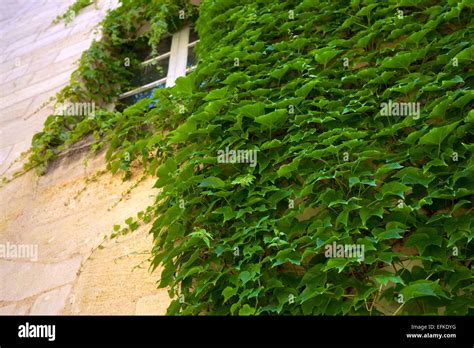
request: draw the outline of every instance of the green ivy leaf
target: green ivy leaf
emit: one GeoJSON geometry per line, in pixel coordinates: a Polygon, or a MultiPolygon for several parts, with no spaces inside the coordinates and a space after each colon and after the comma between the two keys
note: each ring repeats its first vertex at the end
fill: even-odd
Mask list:
{"type": "Polygon", "coordinates": [[[335,57],[339,54],[340,51],[336,49],[328,47],[318,49],[314,51],[315,55],[314,57],[317,62],[325,66],[335,57]]]}
{"type": "Polygon", "coordinates": [[[241,272],[239,278],[242,282],[243,286],[244,285],[251,279],[251,275],[250,272],[246,271],[242,271],[244,272],[241,272]]]}
{"type": "Polygon", "coordinates": [[[208,94],[204,97],[205,102],[206,101],[217,100],[224,99],[227,97],[228,93],[228,88],[227,86],[222,88],[213,90],[208,94]]]}
{"type": "Polygon", "coordinates": [[[381,64],[381,68],[402,69],[408,69],[408,68],[412,63],[418,59],[418,53],[414,52],[401,52],[399,53],[398,53],[393,57],[386,58],[381,64]]]}
{"type": "Polygon", "coordinates": [[[201,181],[199,185],[200,187],[211,188],[222,188],[226,186],[224,181],[216,177],[208,177],[201,181]]]}
{"type": "Polygon", "coordinates": [[[228,300],[228,299],[237,294],[237,288],[226,287],[222,292],[222,294],[224,297],[224,302],[227,302],[228,300]]]}
{"type": "Polygon", "coordinates": [[[247,304],[245,304],[239,311],[239,315],[244,316],[254,315],[256,310],[255,309],[255,308],[250,306],[247,304]]]}
{"type": "Polygon", "coordinates": [[[421,227],[416,230],[416,232],[412,234],[405,244],[407,247],[416,246],[420,253],[422,256],[427,246],[432,245],[441,246],[442,242],[442,237],[436,228],[431,228],[425,227],[421,227]]]}
{"type": "Polygon", "coordinates": [[[368,219],[372,216],[377,216],[381,218],[383,218],[384,209],[380,206],[371,206],[363,205],[361,209],[359,210],[359,214],[364,228],[365,226],[366,228],[366,223],[368,219]]]}
{"type": "Polygon", "coordinates": [[[409,300],[421,297],[430,296],[439,298],[440,297],[448,298],[438,283],[438,281],[418,280],[419,281],[410,282],[408,286],[404,287],[401,291],[405,302],[409,301],[409,300]]]}
{"type": "Polygon", "coordinates": [[[288,116],[288,114],[287,110],[283,109],[284,110],[277,110],[268,114],[256,117],[254,121],[265,127],[265,128],[274,129],[276,128],[283,123],[284,123],[288,116]]]}
{"type": "Polygon", "coordinates": [[[288,64],[287,66],[286,63],[284,66],[278,69],[273,70],[270,74],[270,76],[274,78],[279,80],[288,72],[290,68],[288,64]]]}
{"type": "Polygon", "coordinates": [[[338,269],[338,273],[341,273],[344,269],[352,260],[347,258],[333,258],[329,259],[325,268],[324,271],[328,271],[334,268],[338,269]]]}
{"type": "Polygon", "coordinates": [[[432,128],[429,132],[420,138],[419,143],[419,144],[430,145],[435,145],[439,146],[443,141],[457,126],[461,121],[458,121],[451,124],[441,127],[432,128]]]}
{"type": "Polygon", "coordinates": [[[223,206],[225,207],[221,207],[215,210],[213,213],[218,214],[223,214],[224,218],[223,222],[225,222],[235,217],[236,214],[235,213],[232,208],[228,206],[223,206]]]}
{"type": "Polygon", "coordinates": [[[306,98],[313,88],[319,81],[315,80],[307,83],[300,88],[295,91],[295,94],[296,96],[306,98]]]}
{"type": "Polygon", "coordinates": [[[378,274],[374,276],[375,280],[380,284],[385,286],[389,283],[387,282],[392,282],[396,284],[400,284],[405,285],[405,284],[401,277],[395,274],[388,272],[384,271],[386,272],[381,272],[378,274]]]}
{"type": "Polygon", "coordinates": [[[407,186],[399,182],[393,181],[391,181],[391,182],[383,184],[381,188],[381,190],[384,196],[387,195],[395,195],[404,198],[404,193],[410,190],[410,187],[407,186]]]}
{"type": "Polygon", "coordinates": [[[237,109],[236,112],[241,115],[253,118],[255,118],[264,114],[265,110],[264,111],[265,105],[262,103],[252,103],[254,104],[245,105],[237,109]]]}

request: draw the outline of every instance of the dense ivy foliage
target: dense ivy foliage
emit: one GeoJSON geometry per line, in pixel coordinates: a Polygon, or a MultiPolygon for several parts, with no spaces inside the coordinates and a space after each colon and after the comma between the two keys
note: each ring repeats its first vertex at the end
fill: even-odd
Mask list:
{"type": "Polygon", "coordinates": [[[164,263],[161,286],[173,286],[179,295],[169,309],[169,313],[256,314],[363,314],[388,313],[429,314],[471,314],[474,303],[472,282],[473,234],[472,197],[474,186],[472,151],[473,121],[472,61],[474,57],[472,3],[465,1],[363,1],[287,1],[279,3],[240,1],[203,1],[197,26],[201,37],[198,72],[178,86],[176,95],[188,109],[185,122],[166,137],[179,150],[158,169],[156,186],[163,189],[157,209],[159,216],[152,229],[156,239],[155,264],[164,263]],[[324,246],[332,243],[365,245],[365,261],[346,258],[325,258],[324,246]],[[259,151],[257,165],[217,163],[218,151],[227,148],[259,151]],[[389,101],[421,103],[420,117],[381,116],[381,105],[389,101]]]}
{"type": "MultiPolygon", "coordinates": [[[[96,123],[92,128],[79,123],[85,130],[68,132],[68,139],[96,128],[110,145],[107,156],[111,171],[129,170],[129,163],[139,158],[149,173],[158,177],[155,187],[162,188],[153,206],[138,216],[148,222],[153,215],[153,266],[164,265],[159,284],[176,297],[167,311],[171,314],[417,314],[472,314],[474,305],[472,261],[473,257],[473,121],[472,62],[474,58],[472,1],[324,1],[204,0],[200,6],[197,27],[201,40],[198,46],[198,70],[179,80],[174,88],[157,90],[152,98],[143,100],[119,113],[108,113],[86,122],[96,123]],[[325,247],[334,244],[364,245],[364,259],[325,256],[325,247]],[[219,160],[219,152],[226,149],[258,152],[256,165],[219,160]],[[419,114],[388,115],[382,111],[383,103],[419,103],[419,114]]],[[[104,22],[128,30],[120,19],[127,15],[131,24],[149,8],[145,2],[139,7],[114,11],[104,22]]],[[[127,43],[122,32],[114,28],[120,48],[127,43]]],[[[160,26],[158,17],[150,18],[152,28],[160,26]]]]}

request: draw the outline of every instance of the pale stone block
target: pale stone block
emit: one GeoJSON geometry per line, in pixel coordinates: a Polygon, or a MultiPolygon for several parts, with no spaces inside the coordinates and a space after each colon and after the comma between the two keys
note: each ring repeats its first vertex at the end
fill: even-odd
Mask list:
{"type": "Polygon", "coordinates": [[[17,41],[34,34],[39,33],[42,27],[41,25],[30,23],[27,19],[21,18],[23,19],[12,19],[12,22],[10,26],[5,28],[7,33],[5,42],[8,45],[15,43],[17,41]]]}
{"type": "Polygon", "coordinates": [[[162,295],[150,295],[152,296],[147,296],[139,299],[136,304],[135,315],[165,315],[170,302],[170,299],[162,295]]]}
{"type": "Polygon", "coordinates": [[[44,93],[44,92],[63,85],[69,82],[69,78],[71,73],[70,71],[66,71],[66,72],[59,74],[52,78],[29,86],[19,91],[17,91],[8,96],[0,98],[0,103],[3,107],[7,107],[20,102],[24,100],[32,97],[38,94],[44,93]]]}
{"type": "Polygon", "coordinates": [[[38,40],[31,44],[19,48],[15,50],[13,50],[13,54],[20,55],[24,55],[29,52],[32,52],[38,49],[48,45],[52,44],[56,45],[58,41],[68,38],[71,28],[65,28],[64,31],[60,31],[56,33],[42,38],[38,36],[38,40]]]}
{"type": "Polygon", "coordinates": [[[33,98],[31,104],[29,104],[29,108],[22,114],[24,120],[26,120],[34,117],[38,117],[38,114],[44,112],[44,110],[47,110],[46,113],[47,114],[45,118],[54,111],[54,106],[55,100],[53,100],[47,104],[46,104],[52,96],[53,98],[61,88],[56,88],[51,90],[50,90],[43,93],[39,94],[33,98]],[[43,105],[45,106],[40,109],[43,105]]]}
{"type": "Polygon", "coordinates": [[[91,42],[90,38],[70,46],[61,50],[58,56],[55,61],[55,63],[71,57],[80,57],[81,53],[86,50],[90,47],[91,42]]]}
{"type": "Polygon", "coordinates": [[[13,93],[16,91],[26,87],[30,82],[33,77],[33,74],[29,73],[29,74],[25,72],[22,76],[20,76],[17,78],[9,79],[9,81],[1,84],[0,86],[0,90],[5,91],[4,95],[8,95],[13,93]]]}
{"type": "Polygon", "coordinates": [[[29,65],[28,73],[32,73],[48,68],[51,72],[58,66],[54,66],[53,63],[55,59],[59,53],[59,50],[53,50],[38,52],[40,51],[35,51],[31,61],[29,65]]]}
{"type": "Polygon", "coordinates": [[[8,58],[9,54],[5,53],[3,47],[4,49],[4,45],[2,45],[2,51],[0,53],[0,64],[3,64],[7,59],[8,58]]]}
{"type": "Polygon", "coordinates": [[[37,70],[34,74],[34,76],[31,81],[32,84],[40,82],[44,80],[50,79],[60,73],[67,71],[72,71],[76,69],[78,65],[77,63],[78,59],[77,57],[73,57],[63,60],[61,64],[55,63],[57,64],[52,64],[43,68],[44,69],[37,70]]]}
{"type": "Polygon", "coordinates": [[[29,307],[26,305],[11,304],[3,307],[0,307],[0,315],[25,315],[28,313],[29,307]]]}
{"type": "MultiPolygon", "coordinates": [[[[18,118],[22,115],[25,115],[31,103],[31,100],[26,100],[21,103],[15,104],[8,107],[2,108],[4,107],[0,107],[0,129],[3,129],[7,124],[13,120],[18,118]]],[[[0,144],[2,144],[1,140],[0,139],[0,144]]]]}
{"type": "MultiPolygon", "coordinates": [[[[2,82],[7,82],[11,80],[19,77],[25,74],[27,70],[29,63],[31,59],[12,54],[9,55],[9,59],[3,63],[0,67],[0,73],[4,74],[3,76],[2,82]]],[[[6,92],[2,91],[1,93],[3,94],[6,92]]]]}
{"type": "Polygon", "coordinates": [[[24,46],[28,45],[32,43],[37,39],[38,35],[37,31],[36,33],[31,34],[12,43],[8,45],[6,50],[5,51],[5,52],[9,52],[20,48],[24,46]]]}
{"type": "MultiPolygon", "coordinates": [[[[42,110],[26,121],[22,118],[12,121],[2,125],[2,137],[1,144],[6,145],[18,144],[22,143],[26,141],[29,145],[31,142],[31,138],[33,134],[39,131],[43,128],[44,122],[48,115],[47,112],[42,110]]],[[[15,152],[20,152],[20,149],[15,148],[15,152]]],[[[21,151],[25,151],[22,148],[21,151]]],[[[11,155],[14,155],[13,151],[11,155]]]]}
{"type": "MultiPolygon", "coordinates": [[[[28,68],[28,65],[22,64],[21,66],[16,68],[12,69],[10,74],[7,76],[3,82],[8,82],[13,80],[18,79],[25,75],[28,68]]],[[[3,90],[2,94],[4,93],[8,93],[8,91],[7,90],[3,90]]]]}
{"type": "MultiPolygon", "coordinates": [[[[2,168],[5,161],[6,164],[6,161],[10,154],[14,146],[12,145],[8,145],[5,147],[0,148],[0,173],[2,173],[2,168]]],[[[0,141],[2,137],[2,136],[1,132],[0,135],[0,141]]]]}
{"type": "Polygon", "coordinates": [[[57,289],[53,290],[39,296],[34,303],[31,310],[30,315],[59,315],[66,304],[67,299],[71,290],[71,285],[67,285],[57,289]]]}
{"type": "Polygon", "coordinates": [[[42,57],[46,55],[50,55],[52,54],[56,56],[59,55],[60,51],[74,45],[87,39],[86,33],[79,33],[74,35],[70,34],[65,38],[54,41],[44,46],[36,48],[35,50],[24,54],[24,57],[33,58],[38,57],[42,57]]]}
{"type": "MultiPolygon", "coordinates": [[[[81,263],[81,257],[76,257],[65,261],[49,264],[45,264],[28,262],[0,261],[0,279],[3,279],[0,283],[0,301],[19,301],[71,282],[75,279],[81,263]]],[[[38,254],[41,255],[41,249],[38,254]]]]}

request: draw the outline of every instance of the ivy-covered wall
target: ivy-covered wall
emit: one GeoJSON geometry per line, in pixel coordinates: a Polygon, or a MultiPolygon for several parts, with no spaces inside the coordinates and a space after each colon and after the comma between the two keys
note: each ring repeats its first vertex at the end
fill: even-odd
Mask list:
{"type": "MultiPolygon", "coordinates": [[[[110,111],[114,104],[119,103],[118,96],[130,88],[130,82],[133,76],[133,70],[141,63],[138,59],[138,48],[146,44],[155,48],[163,35],[177,30],[188,21],[193,21],[197,12],[196,7],[184,0],[120,0],[120,6],[109,12],[101,23],[102,40],[92,42],[90,49],[84,52],[80,60],[78,69],[73,72],[69,85],[57,94],[54,101],[60,105],[71,103],[94,103],[96,110],[94,117],[67,116],[55,114],[50,115],[46,121],[43,131],[36,134],[32,141],[31,154],[25,167],[26,171],[35,168],[37,173],[41,175],[46,172],[48,163],[57,157],[57,153],[90,134],[94,135],[93,151],[110,142],[110,137],[121,124],[128,121],[124,114],[110,111]],[[182,19],[180,11],[187,15],[182,19]]],[[[66,13],[57,19],[65,18],[65,26],[70,19],[70,11],[80,11],[80,7],[91,1],[77,0],[66,13]]],[[[144,110],[140,110],[142,116],[144,110]]]]}
{"type": "MultiPolygon", "coordinates": [[[[472,1],[368,1],[316,0],[272,2],[261,0],[202,0],[197,26],[200,37],[197,71],[177,80],[175,88],[157,90],[151,99],[145,99],[121,112],[104,112],[62,133],[50,128],[35,139],[37,162],[44,164],[44,151],[54,153],[55,142],[43,142],[46,135],[62,143],[72,142],[94,130],[99,143],[108,144],[109,169],[129,171],[130,163],[137,161],[157,178],[155,186],[162,189],[154,204],[137,219],[153,223],[151,230],[155,239],[153,266],[164,264],[159,286],[168,287],[175,297],[168,314],[365,314],[472,314],[474,305],[472,261],[473,257],[473,121],[472,62],[474,58],[472,1]],[[338,247],[355,246],[358,257],[341,252],[338,247]]],[[[161,34],[183,6],[170,1],[135,2],[123,1],[123,6],[106,18],[105,41],[96,45],[110,45],[119,51],[108,56],[113,67],[127,55],[128,33],[137,32],[143,17],[161,34]]],[[[100,82],[93,94],[107,100],[112,86],[100,82]]],[[[94,65],[81,61],[82,79],[98,71],[94,65]]],[[[131,220],[126,223],[134,230],[136,223],[131,220]]]]}

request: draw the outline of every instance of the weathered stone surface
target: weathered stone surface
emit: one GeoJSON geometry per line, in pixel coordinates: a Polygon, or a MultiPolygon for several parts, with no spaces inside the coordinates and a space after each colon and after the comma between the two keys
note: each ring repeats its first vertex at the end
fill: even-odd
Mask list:
{"type": "MultiPolygon", "coordinates": [[[[91,157],[85,146],[83,150],[70,149],[49,166],[45,176],[37,177],[33,170],[0,187],[0,243],[38,244],[38,262],[32,263],[25,259],[0,260],[0,314],[135,314],[164,314],[169,301],[166,289],[157,290],[155,284],[159,271],[152,275],[148,271],[147,254],[142,253],[151,248],[151,241],[145,230],[107,244],[104,250],[96,249],[105,235],[109,235],[115,224],[122,224],[125,219],[146,208],[154,199],[153,179],[146,179],[130,193],[129,189],[141,178],[140,172],[128,182],[123,182],[119,175],[113,176],[108,173],[90,179],[100,170],[104,169],[104,152],[91,157]],[[142,268],[133,268],[141,263],[142,268]]],[[[20,153],[30,147],[32,135],[41,129],[45,120],[52,111],[51,105],[37,109],[66,84],[83,50],[87,49],[95,28],[108,9],[117,6],[117,0],[98,0],[98,9],[91,7],[82,10],[72,23],[65,27],[63,23],[51,25],[55,16],[64,12],[75,0],[1,0],[0,31],[2,49],[0,60],[0,174],[9,177],[23,165],[24,158],[19,160],[20,153]]]]}
{"type": "Polygon", "coordinates": [[[69,283],[75,279],[80,266],[81,261],[81,257],[75,257],[63,262],[48,264],[28,262],[0,261],[0,278],[2,281],[0,284],[0,301],[19,301],[65,284],[69,283]]]}
{"type": "Polygon", "coordinates": [[[28,306],[26,305],[22,305],[13,304],[2,307],[0,307],[0,315],[24,315],[28,314],[28,306]]]}
{"type": "Polygon", "coordinates": [[[135,313],[137,315],[162,315],[166,314],[166,311],[170,301],[166,297],[165,299],[163,294],[156,294],[158,295],[153,295],[140,298],[137,302],[135,313]]]}
{"type": "Polygon", "coordinates": [[[71,285],[67,285],[62,287],[48,292],[38,297],[34,303],[31,310],[30,314],[35,315],[59,315],[65,306],[71,289],[71,285]]]}
{"type": "Polygon", "coordinates": [[[155,283],[161,269],[156,270],[155,275],[151,275],[148,270],[147,253],[151,246],[151,239],[146,235],[146,231],[142,229],[117,240],[106,243],[103,249],[96,249],[84,266],[71,293],[74,297],[74,302],[71,306],[66,308],[64,313],[81,314],[122,315],[135,313],[161,315],[165,314],[170,300],[166,289],[157,289],[155,283]]]}

